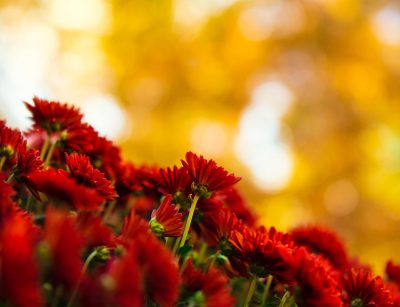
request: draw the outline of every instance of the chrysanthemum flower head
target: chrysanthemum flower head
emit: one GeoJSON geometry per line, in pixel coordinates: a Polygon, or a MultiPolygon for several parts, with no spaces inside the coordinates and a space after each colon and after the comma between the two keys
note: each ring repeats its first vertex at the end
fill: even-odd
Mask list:
{"type": "Polygon", "coordinates": [[[26,143],[22,134],[19,130],[11,128],[6,125],[4,121],[0,121],[0,158],[8,159],[13,158],[18,151],[22,148],[26,148],[26,143]]]}
{"type": "Polygon", "coordinates": [[[96,190],[79,184],[66,172],[62,170],[48,169],[49,170],[35,172],[29,175],[29,179],[34,189],[43,193],[52,201],[54,205],[66,205],[76,210],[89,211],[98,210],[100,205],[104,199],[96,190]]]}
{"type": "Polygon", "coordinates": [[[79,232],[75,217],[73,216],[69,216],[66,211],[60,211],[50,207],[46,212],[46,218],[44,231],[45,233],[45,241],[48,245],[50,249],[52,262],[52,270],[55,278],[68,289],[73,289],[79,280],[82,269],[82,265],[81,254],[84,242],[82,236],[79,232]]]}
{"type": "Polygon", "coordinates": [[[165,195],[168,194],[172,195],[174,203],[177,203],[185,207],[188,203],[188,195],[190,194],[191,182],[191,178],[188,173],[186,168],[174,166],[173,168],[169,168],[163,169],[162,167],[159,171],[158,184],[158,190],[165,195]]]}
{"type": "Polygon", "coordinates": [[[77,182],[84,185],[94,189],[102,196],[108,201],[115,199],[117,195],[113,186],[109,180],[105,178],[105,175],[101,172],[93,167],[90,160],[87,156],[78,154],[76,152],[69,155],[67,154],[65,155],[66,159],[66,164],[70,172],[77,182]]]}
{"type": "Polygon", "coordinates": [[[228,208],[241,220],[249,226],[254,226],[256,219],[255,215],[251,211],[245,201],[243,197],[236,188],[230,188],[232,189],[227,189],[215,196],[223,202],[227,208],[228,208]]]}
{"type": "Polygon", "coordinates": [[[151,229],[157,236],[168,237],[178,237],[182,235],[183,229],[182,215],[172,202],[172,198],[171,195],[166,195],[162,201],[158,209],[154,210],[151,215],[151,219],[149,223],[151,229]]]}
{"type": "Polygon", "coordinates": [[[228,280],[226,276],[216,268],[212,267],[206,272],[204,272],[200,269],[194,267],[192,260],[189,260],[182,274],[183,282],[183,291],[182,295],[185,300],[196,306],[221,307],[229,307],[234,306],[235,300],[230,293],[230,289],[228,286],[228,280]]]}
{"type": "Polygon", "coordinates": [[[337,278],[335,272],[327,260],[317,255],[307,252],[305,248],[297,249],[290,261],[296,284],[291,289],[295,297],[295,301],[299,307],[318,307],[322,306],[331,307],[339,307],[343,306],[337,278]]]}
{"type": "Polygon", "coordinates": [[[396,283],[400,286],[400,265],[395,264],[392,260],[391,260],[387,262],[385,270],[386,275],[388,279],[389,280],[396,283]]]}
{"type": "Polygon", "coordinates": [[[182,164],[188,171],[192,181],[192,188],[193,192],[202,196],[206,198],[210,197],[213,192],[217,192],[229,188],[239,181],[241,178],[237,177],[233,174],[228,173],[225,169],[219,166],[212,160],[207,160],[202,156],[198,156],[191,152],[187,152],[185,160],[182,160],[182,164]]]}
{"type": "Polygon", "coordinates": [[[174,257],[165,247],[150,231],[146,221],[134,214],[132,209],[129,216],[125,219],[120,240],[126,249],[133,248],[136,250],[137,259],[140,269],[140,276],[141,280],[144,285],[151,300],[157,303],[161,306],[173,306],[178,297],[180,280],[178,267],[174,257]]]}
{"type": "Polygon", "coordinates": [[[287,245],[281,242],[274,237],[273,239],[269,238],[268,232],[264,228],[255,229],[251,229],[242,225],[241,229],[232,231],[231,237],[229,241],[234,248],[233,254],[229,256],[232,266],[244,277],[254,276],[263,277],[270,275],[274,276],[279,281],[285,283],[290,283],[293,279],[291,270],[287,259],[292,252],[291,248],[287,245]]]}
{"type": "Polygon", "coordinates": [[[352,269],[344,275],[342,281],[344,291],[343,299],[346,306],[356,307],[369,306],[389,307],[393,306],[393,301],[390,292],[385,286],[381,277],[379,276],[373,276],[371,272],[363,269],[352,269]]]}
{"type": "Polygon", "coordinates": [[[308,226],[302,227],[303,226],[293,229],[290,233],[293,240],[297,245],[306,247],[310,251],[321,255],[327,259],[336,269],[343,270],[349,267],[349,260],[346,251],[346,249],[341,239],[332,231],[328,229],[318,226],[308,226]]]}
{"type": "Polygon", "coordinates": [[[39,283],[39,278],[37,260],[35,256],[35,239],[33,236],[33,225],[29,218],[21,212],[16,212],[9,216],[2,226],[0,233],[0,245],[1,249],[0,254],[1,271],[0,296],[6,299],[12,306],[16,306],[29,307],[27,306],[38,307],[43,306],[43,300],[39,283]]]}
{"type": "Polygon", "coordinates": [[[82,120],[83,116],[77,108],[68,105],[64,103],[54,102],[56,101],[50,101],[36,97],[33,97],[33,104],[25,103],[26,106],[31,113],[34,124],[34,128],[40,128],[46,130],[50,134],[57,132],[62,131],[74,124],[78,123],[82,120]]]}
{"type": "Polygon", "coordinates": [[[206,241],[208,245],[213,247],[217,247],[224,253],[229,253],[229,250],[232,248],[229,240],[233,231],[237,229],[241,226],[241,222],[237,218],[234,213],[227,209],[226,208],[214,207],[215,209],[211,211],[207,211],[202,214],[201,220],[199,224],[200,232],[201,237],[206,241]]]}

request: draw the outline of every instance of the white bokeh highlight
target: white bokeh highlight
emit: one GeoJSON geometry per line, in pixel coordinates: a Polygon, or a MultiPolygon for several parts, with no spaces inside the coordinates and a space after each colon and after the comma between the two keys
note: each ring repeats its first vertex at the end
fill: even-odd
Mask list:
{"type": "Polygon", "coordinates": [[[293,169],[293,158],[289,147],[283,138],[281,133],[282,125],[281,121],[282,117],[288,110],[294,99],[293,95],[289,88],[282,82],[278,80],[268,80],[254,88],[251,102],[245,109],[242,114],[239,124],[239,131],[235,143],[235,151],[238,157],[249,169],[253,177],[254,184],[264,191],[273,192],[277,192],[286,186],[291,177],[293,169]]]}

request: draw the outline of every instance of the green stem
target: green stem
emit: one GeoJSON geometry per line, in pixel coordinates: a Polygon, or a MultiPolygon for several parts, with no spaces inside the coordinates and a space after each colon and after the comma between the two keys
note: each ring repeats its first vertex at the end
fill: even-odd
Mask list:
{"type": "Polygon", "coordinates": [[[212,254],[211,261],[209,263],[207,271],[212,267],[215,265],[216,260],[220,254],[220,253],[219,249],[213,256],[212,254]]]}
{"type": "Polygon", "coordinates": [[[175,255],[178,248],[180,241],[180,237],[177,237],[175,240],[174,245],[172,251],[173,255],[174,253],[175,255]]]}
{"type": "Polygon", "coordinates": [[[248,292],[247,290],[247,295],[243,306],[246,307],[248,307],[254,293],[256,285],[257,279],[257,278],[258,277],[254,276],[249,285],[248,292]]]}
{"type": "Polygon", "coordinates": [[[272,283],[273,277],[272,275],[268,275],[265,288],[263,293],[261,306],[265,306],[264,305],[268,298],[270,288],[272,283]]]}
{"type": "Polygon", "coordinates": [[[49,143],[49,137],[46,137],[46,138],[41,149],[40,153],[40,157],[43,161],[45,156],[45,155],[47,151],[49,143]]]}
{"type": "Polygon", "coordinates": [[[188,217],[186,221],[185,227],[184,230],[179,246],[180,247],[184,246],[186,241],[187,237],[191,224],[196,206],[197,203],[200,197],[200,196],[196,194],[194,197],[192,202],[191,205],[188,217]]]}
{"type": "Polygon", "coordinates": [[[111,202],[107,207],[103,217],[103,223],[106,223],[108,219],[115,207],[116,203],[115,199],[114,201],[111,202]]]}
{"type": "Polygon", "coordinates": [[[56,141],[52,142],[46,156],[46,158],[44,162],[44,166],[46,167],[49,166],[51,159],[57,143],[57,139],[56,141]]]}
{"type": "Polygon", "coordinates": [[[8,183],[10,183],[13,178],[14,178],[15,174],[13,171],[9,176],[5,182],[8,183]]]}
{"type": "Polygon", "coordinates": [[[198,256],[198,263],[202,263],[201,262],[203,259],[206,253],[208,247],[207,243],[203,241],[201,245],[200,250],[198,256]]]}
{"type": "Polygon", "coordinates": [[[51,303],[51,307],[57,307],[58,305],[59,299],[62,293],[63,289],[63,288],[60,284],[55,290],[51,303]]]}
{"type": "Polygon", "coordinates": [[[5,163],[6,159],[6,157],[4,156],[0,158],[0,171],[1,171],[5,163]]]}
{"type": "Polygon", "coordinates": [[[97,249],[95,249],[87,258],[82,268],[81,275],[74,289],[70,299],[68,303],[67,307],[72,307],[75,299],[77,295],[80,284],[83,276],[86,272],[90,263],[95,257],[97,254],[97,249]]]}
{"type": "Polygon", "coordinates": [[[33,194],[29,193],[28,198],[26,204],[25,210],[28,212],[30,212],[30,209],[32,201],[32,195],[33,194]]]}

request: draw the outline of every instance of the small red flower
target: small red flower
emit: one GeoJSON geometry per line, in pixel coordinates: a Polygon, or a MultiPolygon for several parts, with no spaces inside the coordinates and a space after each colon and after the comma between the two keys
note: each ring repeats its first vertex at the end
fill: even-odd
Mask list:
{"type": "Polygon", "coordinates": [[[192,181],[188,173],[186,168],[174,166],[173,168],[160,169],[159,172],[158,185],[158,189],[161,193],[166,194],[171,194],[175,202],[180,200],[183,198],[184,201],[186,201],[187,197],[190,193],[190,186],[192,181]]]}
{"type": "Polygon", "coordinates": [[[144,234],[148,234],[149,232],[149,226],[147,222],[142,218],[138,215],[136,214],[134,209],[131,209],[128,215],[124,220],[124,221],[121,234],[120,239],[125,245],[130,245],[131,242],[138,236],[144,234]]]}
{"type": "Polygon", "coordinates": [[[49,248],[50,257],[51,261],[50,278],[56,285],[62,285],[65,290],[73,290],[81,277],[82,267],[81,254],[84,242],[82,237],[78,230],[75,219],[71,216],[68,216],[68,212],[64,211],[58,211],[52,208],[48,208],[46,212],[46,217],[44,231],[44,239],[49,248]]]}
{"type": "Polygon", "coordinates": [[[0,237],[0,261],[1,265],[0,282],[0,288],[1,295],[5,297],[12,306],[25,307],[38,307],[43,305],[41,290],[39,284],[39,280],[37,260],[35,256],[35,239],[32,235],[32,231],[33,225],[29,218],[20,212],[12,215],[6,220],[1,230],[0,237]]]}
{"type": "Polygon", "coordinates": [[[192,182],[192,190],[196,193],[198,193],[207,198],[211,195],[212,192],[217,192],[229,188],[239,181],[241,178],[237,177],[233,174],[229,174],[224,168],[220,167],[212,160],[206,160],[203,156],[199,156],[189,151],[186,155],[186,159],[182,161],[183,167],[187,169],[191,178],[192,182]]]}
{"type": "Polygon", "coordinates": [[[136,215],[132,209],[129,217],[125,219],[120,240],[127,249],[134,248],[136,251],[138,264],[140,269],[140,277],[143,285],[147,292],[150,299],[161,306],[173,306],[178,297],[180,280],[178,267],[174,257],[165,247],[150,231],[146,221],[136,215]]]}
{"type": "Polygon", "coordinates": [[[345,306],[373,306],[386,307],[393,306],[392,298],[389,291],[384,284],[382,278],[378,276],[374,277],[370,272],[362,269],[358,270],[352,269],[346,274],[344,276],[342,281],[345,292],[343,298],[345,306]]]}
{"type": "Polygon", "coordinates": [[[137,306],[143,306],[144,299],[142,286],[140,280],[140,268],[138,265],[136,252],[132,247],[120,258],[115,258],[111,265],[110,270],[107,275],[103,275],[101,278],[103,284],[110,293],[112,298],[110,303],[114,306],[128,307],[137,306]]]}
{"type": "Polygon", "coordinates": [[[169,194],[163,199],[161,204],[158,209],[154,210],[151,215],[151,219],[149,223],[151,229],[157,236],[170,237],[177,237],[181,236],[183,232],[183,228],[182,215],[176,207],[175,205],[171,204],[172,198],[169,194]]]}
{"type": "Polygon", "coordinates": [[[82,153],[89,154],[93,152],[96,143],[99,138],[97,131],[91,126],[85,123],[78,122],[68,127],[61,133],[58,141],[60,146],[65,150],[63,151],[72,152],[76,151],[82,153]]]}
{"type": "Polygon", "coordinates": [[[23,149],[26,145],[26,142],[23,136],[19,130],[10,128],[6,125],[4,121],[0,121],[0,158],[10,159],[14,158],[16,153],[20,150],[21,146],[23,149]]]}
{"type": "Polygon", "coordinates": [[[25,184],[26,186],[36,198],[39,198],[39,194],[34,188],[29,176],[34,173],[43,170],[43,162],[40,158],[38,150],[32,149],[28,150],[27,152],[25,148],[19,151],[18,156],[17,164],[14,170],[15,177],[17,181],[25,184]]]}
{"type": "Polygon", "coordinates": [[[201,220],[199,224],[200,228],[200,233],[203,238],[209,246],[216,247],[218,246],[222,251],[231,249],[229,241],[232,231],[240,227],[240,222],[234,214],[230,210],[223,208],[216,207],[213,211],[207,211],[202,214],[201,220]]]}
{"type": "Polygon", "coordinates": [[[300,227],[293,229],[290,233],[294,242],[299,246],[303,246],[309,249],[309,251],[319,254],[326,258],[336,269],[343,270],[349,267],[349,260],[343,243],[333,231],[317,226],[309,226],[305,227],[300,227]]]}
{"type": "Polygon", "coordinates": [[[291,264],[296,284],[291,290],[295,297],[296,302],[299,307],[318,307],[322,306],[331,307],[338,307],[343,306],[341,298],[337,278],[334,271],[329,263],[323,258],[307,252],[305,248],[300,248],[295,253],[292,259],[291,264]]]}
{"type": "Polygon", "coordinates": [[[102,196],[108,201],[115,199],[117,195],[113,186],[111,182],[107,179],[106,179],[104,174],[92,166],[88,157],[84,155],[80,155],[76,153],[70,155],[66,154],[66,162],[68,169],[77,182],[91,188],[93,188],[102,196]]]}
{"type": "Polygon", "coordinates": [[[6,173],[2,172],[0,172],[0,226],[2,225],[2,221],[3,223],[11,213],[14,212],[17,207],[14,202],[13,199],[15,197],[16,193],[11,184],[9,184],[4,181],[6,178],[6,173]]]}
{"type": "Polygon", "coordinates": [[[64,103],[54,102],[56,101],[50,101],[36,97],[33,97],[33,105],[26,102],[25,103],[26,106],[31,113],[34,124],[33,127],[36,128],[41,128],[45,130],[50,134],[56,132],[62,131],[74,124],[78,123],[82,120],[83,116],[77,108],[68,105],[64,103]]]}
{"type": "Polygon", "coordinates": [[[70,206],[76,210],[89,211],[97,210],[103,201],[103,197],[100,196],[95,189],[89,188],[78,184],[69,174],[62,170],[48,169],[50,170],[36,172],[28,176],[29,179],[35,189],[47,195],[51,200],[56,202],[55,204],[61,205],[64,204],[70,206]]]}
{"type": "Polygon", "coordinates": [[[80,231],[84,239],[86,246],[93,248],[99,246],[104,246],[111,247],[115,245],[113,234],[110,228],[103,224],[101,216],[96,216],[92,213],[88,212],[83,212],[78,215],[77,224],[80,231]]]}
{"type": "Polygon", "coordinates": [[[253,226],[256,222],[256,218],[250,210],[245,202],[245,201],[241,194],[237,190],[233,188],[234,189],[228,189],[214,196],[217,198],[221,199],[226,206],[242,221],[249,226],[253,226]]]}
{"type": "Polygon", "coordinates": [[[270,234],[264,228],[252,229],[243,226],[238,230],[234,230],[229,241],[234,248],[233,254],[229,256],[232,265],[242,276],[247,277],[252,276],[265,277],[272,274],[279,282],[286,283],[290,283],[293,279],[291,270],[287,259],[293,251],[288,245],[281,242],[277,239],[286,237],[273,231],[273,235],[270,239],[270,234]]]}
{"type": "Polygon", "coordinates": [[[187,264],[182,275],[183,283],[183,300],[190,302],[189,305],[197,306],[220,307],[230,307],[235,305],[235,299],[231,296],[228,284],[228,278],[217,269],[212,267],[206,272],[204,272],[200,269],[196,269],[193,264],[191,258],[187,264]]]}
{"type": "Polygon", "coordinates": [[[385,273],[389,281],[396,283],[399,287],[400,285],[400,265],[396,265],[393,261],[388,261],[386,265],[385,273]]]}

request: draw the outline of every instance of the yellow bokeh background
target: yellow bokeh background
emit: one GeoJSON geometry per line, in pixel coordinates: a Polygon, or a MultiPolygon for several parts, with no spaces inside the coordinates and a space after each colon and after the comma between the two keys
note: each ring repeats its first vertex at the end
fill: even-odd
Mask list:
{"type": "Polygon", "coordinates": [[[345,239],[351,254],[370,264],[380,273],[387,258],[400,261],[400,50],[400,5],[397,1],[335,0],[200,0],[48,0],[0,0],[0,114],[13,126],[24,128],[28,127],[27,113],[21,102],[35,95],[76,104],[82,108],[88,122],[122,146],[124,157],[136,163],[156,164],[163,166],[177,164],[187,150],[192,150],[216,161],[244,179],[238,186],[259,218],[259,224],[272,225],[284,230],[303,223],[319,223],[333,228],[345,239]]]}

